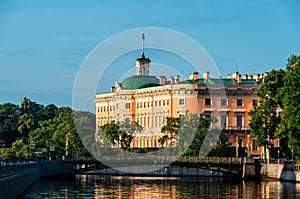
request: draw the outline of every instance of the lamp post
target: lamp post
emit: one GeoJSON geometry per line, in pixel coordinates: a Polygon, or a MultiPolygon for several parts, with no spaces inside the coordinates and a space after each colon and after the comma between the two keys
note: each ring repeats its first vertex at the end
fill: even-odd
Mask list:
{"type": "Polygon", "coordinates": [[[236,157],[239,157],[239,138],[240,137],[236,136],[236,157]]]}
{"type": "Polygon", "coordinates": [[[247,150],[248,154],[247,152],[247,157],[250,157],[250,137],[251,137],[249,133],[247,136],[247,150]]]}
{"type": "Polygon", "coordinates": [[[66,157],[69,156],[69,140],[71,136],[71,135],[72,134],[68,133],[66,135],[66,140],[65,151],[66,149],[65,153],[66,157]]]}

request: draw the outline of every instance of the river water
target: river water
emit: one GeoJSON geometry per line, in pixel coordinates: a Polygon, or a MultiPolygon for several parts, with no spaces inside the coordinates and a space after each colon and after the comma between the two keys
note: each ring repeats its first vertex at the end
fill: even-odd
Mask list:
{"type": "Polygon", "coordinates": [[[86,175],[78,175],[73,179],[62,179],[58,180],[50,179],[40,179],[29,188],[21,198],[62,198],[66,199],[69,198],[73,199],[80,198],[96,198],[100,199],[117,198],[144,199],[153,198],[157,199],[180,198],[228,198],[232,199],[237,198],[270,198],[274,199],[281,198],[300,198],[300,183],[286,182],[282,182],[275,180],[264,180],[259,182],[234,180],[218,178],[190,177],[152,177],[108,176],[86,175]]]}

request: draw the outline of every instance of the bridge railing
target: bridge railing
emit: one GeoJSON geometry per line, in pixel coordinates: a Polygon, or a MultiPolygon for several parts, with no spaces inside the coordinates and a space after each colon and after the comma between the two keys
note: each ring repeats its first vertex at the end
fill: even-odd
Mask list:
{"type": "MultiPolygon", "coordinates": [[[[101,159],[105,161],[114,162],[122,161],[123,162],[137,161],[148,162],[154,161],[164,162],[162,161],[169,162],[176,162],[174,161],[181,163],[212,163],[231,164],[242,164],[243,162],[243,158],[231,157],[208,157],[188,156],[182,156],[178,157],[170,156],[155,156],[151,157],[140,157],[136,158],[110,157],[102,157],[101,159]]],[[[86,162],[93,162],[93,160],[89,161],[83,161],[86,162]]],[[[247,159],[247,161],[253,161],[252,159],[250,160],[247,159]]]]}
{"type": "Polygon", "coordinates": [[[192,163],[214,163],[231,164],[240,164],[244,161],[243,160],[242,158],[230,157],[200,157],[200,158],[197,156],[180,156],[177,161],[187,163],[187,162],[192,163]]]}

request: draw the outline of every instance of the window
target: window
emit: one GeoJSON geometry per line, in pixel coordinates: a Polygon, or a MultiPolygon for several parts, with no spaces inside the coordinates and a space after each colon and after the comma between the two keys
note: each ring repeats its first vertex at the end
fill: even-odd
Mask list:
{"type": "Polygon", "coordinates": [[[169,100],[167,100],[166,103],[167,107],[169,104],[169,100]]]}
{"type": "Polygon", "coordinates": [[[252,151],[257,151],[257,147],[256,140],[252,140],[252,151]]]}
{"type": "Polygon", "coordinates": [[[146,102],[144,102],[144,104],[143,108],[146,108],[146,102]]]}
{"type": "Polygon", "coordinates": [[[237,115],[236,116],[236,124],[237,128],[241,129],[240,128],[243,126],[243,115],[239,114],[237,115]]]}
{"type": "Polygon", "coordinates": [[[252,106],[257,106],[258,104],[258,100],[254,99],[256,100],[252,100],[252,106]]]}
{"type": "Polygon", "coordinates": [[[163,100],[163,106],[165,106],[165,100],[163,100]]]}
{"type": "Polygon", "coordinates": [[[227,115],[221,115],[221,128],[223,128],[227,126],[227,115]]]}
{"type": "Polygon", "coordinates": [[[179,106],[184,106],[185,104],[185,99],[181,98],[180,100],[179,98],[179,106]]]}
{"type": "Polygon", "coordinates": [[[139,103],[137,103],[137,109],[139,109],[139,103]]]}
{"type": "Polygon", "coordinates": [[[204,117],[206,118],[211,117],[211,113],[213,112],[210,111],[204,111],[204,117]]]}
{"type": "Polygon", "coordinates": [[[150,106],[150,102],[148,100],[147,105],[148,109],[150,106]]]}
{"type": "Polygon", "coordinates": [[[206,98],[205,101],[205,106],[211,106],[211,98],[206,98]]]}
{"type": "Polygon", "coordinates": [[[228,100],[226,99],[221,99],[221,107],[227,107],[228,105],[228,100]]]}
{"type": "Polygon", "coordinates": [[[161,106],[161,100],[159,100],[158,105],[159,106],[161,106]]]}
{"type": "Polygon", "coordinates": [[[240,148],[243,147],[243,139],[241,138],[239,138],[238,143],[240,148]]]}
{"type": "Polygon", "coordinates": [[[155,101],[155,107],[157,107],[157,101],[155,101]]]}
{"type": "Polygon", "coordinates": [[[243,99],[237,99],[236,102],[236,107],[243,107],[243,99]]]}
{"type": "Polygon", "coordinates": [[[161,127],[161,115],[159,115],[158,118],[158,126],[161,127]]]}
{"type": "Polygon", "coordinates": [[[130,109],[131,107],[131,103],[126,103],[125,106],[126,109],[130,109]]]}

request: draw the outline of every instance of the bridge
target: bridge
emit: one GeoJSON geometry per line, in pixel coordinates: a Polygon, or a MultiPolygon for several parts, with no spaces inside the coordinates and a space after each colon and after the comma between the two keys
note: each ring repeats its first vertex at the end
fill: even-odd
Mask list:
{"type": "Polygon", "coordinates": [[[199,168],[214,171],[220,172],[236,176],[242,176],[243,172],[243,168],[246,164],[250,164],[254,165],[254,160],[249,158],[248,159],[231,157],[202,157],[200,158],[196,156],[182,156],[178,158],[170,157],[156,157],[144,159],[145,158],[136,158],[138,159],[130,158],[103,158],[103,162],[95,160],[78,160],[74,161],[75,173],[80,174],[98,170],[105,169],[111,167],[115,168],[122,167],[145,166],[175,167],[199,168]]]}

